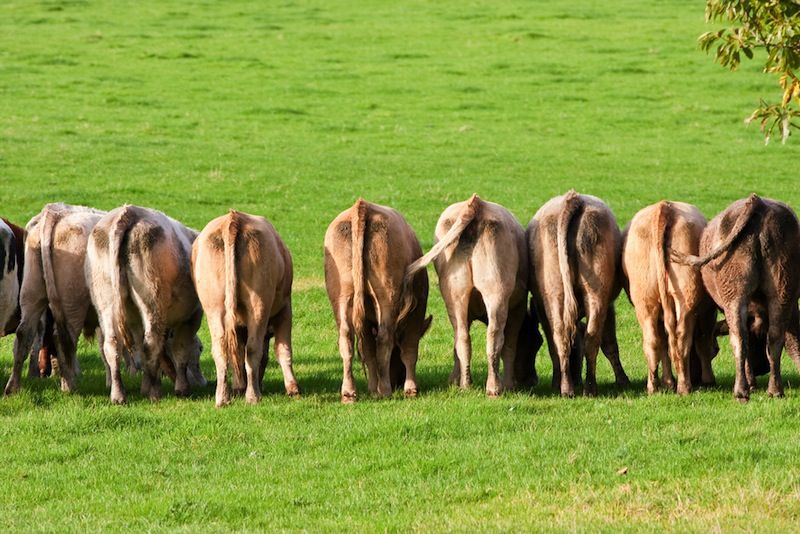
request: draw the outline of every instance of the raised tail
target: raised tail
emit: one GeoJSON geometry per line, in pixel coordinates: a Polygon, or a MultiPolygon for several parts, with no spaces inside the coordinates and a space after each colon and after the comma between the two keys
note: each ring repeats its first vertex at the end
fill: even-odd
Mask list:
{"type": "Polygon", "coordinates": [[[136,222],[136,215],[132,206],[124,206],[112,224],[109,234],[108,249],[108,271],[112,288],[113,300],[112,319],[115,331],[124,346],[129,352],[133,350],[133,341],[125,319],[125,307],[129,293],[126,270],[127,264],[122,257],[122,244],[131,227],[136,222]]]}
{"type": "Polygon", "coordinates": [[[236,384],[243,384],[245,380],[242,374],[243,363],[240,358],[240,352],[238,344],[238,337],[236,331],[236,314],[238,290],[238,280],[236,266],[236,243],[242,222],[239,212],[231,209],[226,222],[222,229],[222,235],[224,246],[225,284],[225,290],[224,305],[225,309],[224,318],[224,345],[228,360],[232,366],[236,384]]]}
{"type": "Polygon", "coordinates": [[[569,344],[565,352],[570,353],[577,327],[578,307],[573,286],[573,275],[569,257],[568,236],[569,228],[574,218],[583,208],[583,200],[573,189],[564,196],[562,209],[558,219],[557,232],[557,247],[559,266],[563,288],[563,305],[564,309],[562,320],[565,331],[565,336],[569,344]]]}
{"type": "Polygon", "coordinates": [[[747,200],[743,209],[726,239],[716,248],[703,257],[686,254],[681,254],[673,250],[670,251],[671,261],[684,265],[688,265],[697,268],[702,267],[728,251],[733,244],[738,238],[756,211],[762,204],[760,197],[753,192],[747,200]]]}
{"type": "Polygon", "coordinates": [[[352,275],[354,288],[352,314],[353,325],[357,336],[362,337],[365,326],[365,286],[366,282],[364,271],[364,246],[367,212],[367,204],[363,199],[359,199],[353,207],[351,218],[352,248],[352,275]]]}
{"type": "Polygon", "coordinates": [[[408,266],[405,275],[404,285],[408,286],[417,272],[424,268],[447,248],[459,239],[461,235],[466,228],[475,218],[479,211],[481,200],[476,193],[464,204],[458,215],[456,220],[444,236],[432,247],[430,251],[408,266]]]}
{"type": "Polygon", "coordinates": [[[656,261],[656,273],[657,285],[664,321],[664,325],[668,339],[669,351],[671,355],[677,354],[677,325],[675,305],[674,300],[668,290],[668,261],[666,243],[674,222],[674,214],[670,202],[662,201],[657,205],[652,227],[652,237],[655,245],[656,261]]]}
{"type": "Polygon", "coordinates": [[[53,251],[53,237],[55,228],[62,216],[62,212],[48,207],[45,207],[39,226],[42,268],[48,302],[57,331],[61,334],[58,339],[61,339],[66,332],[66,321],[56,283],[52,257],[53,251]]]}

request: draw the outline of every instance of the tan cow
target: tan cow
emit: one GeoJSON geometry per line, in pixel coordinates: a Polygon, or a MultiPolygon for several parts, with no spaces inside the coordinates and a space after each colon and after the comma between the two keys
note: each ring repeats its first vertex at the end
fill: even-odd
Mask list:
{"type": "Polygon", "coordinates": [[[451,382],[457,381],[463,390],[471,385],[471,348],[470,325],[473,320],[486,316],[487,321],[486,348],[488,364],[486,392],[489,397],[499,396],[504,389],[513,389],[516,348],[520,329],[525,318],[528,287],[528,260],[523,228],[510,212],[500,205],[482,200],[474,194],[469,200],[451,205],[440,215],[435,232],[436,243],[430,251],[410,266],[406,276],[413,276],[433,260],[439,279],[439,285],[454,331],[456,354],[451,382]],[[499,363],[502,356],[503,374],[502,385],[499,373],[499,363]]]}
{"type": "Polygon", "coordinates": [[[157,211],[133,206],[124,206],[107,213],[92,230],[87,249],[85,272],[92,299],[98,314],[103,335],[103,347],[111,378],[111,401],[118,404],[126,402],[119,366],[119,359],[124,353],[141,354],[143,371],[141,393],[154,401],[161,397],[160,370],[165,362],[174,365],[176,395],[189,395],[187,367],[198,360],[201,346],[196,334],[201,322],[202,312],[192,280],[190,263],[191,247],[198,233],[157,211]]]}
{"type": "Polygon", "coordinates": [[[26,231],[24,275],[20,293],[21,319],[16,331],[13,370],[5,389],[6,396],[19,390],[22,366],[40,330],[40,322],[49,306],[54,322],[54,339],[58,358],[62,390],[71,392],[75,390],[76,352],[77,340],[82,330],[88,335],[94,335],[97,323],[83,274],[85,253],[89,234],[104,212],[81,206],[73,206],[59,203],[46,205],[27,225],[26,231]]]}
{"type": "Polygon", "coordinates": [[[704,283],[710,295],[725,314],[735,361],[736,376],[733,397],[745,403],[749,398],[750,389],[755,386],[754,372],[747,370],[750,361],[749,322],[754,318],[749,310],[760,309],[765,311],[755,319],[764,322],[759,328],[766,332],[766,351],[770,369],[768,392],[770,396],[783,396],[780,360],[787,331],[796,322],[797,302],[800,295],[800,226],[794,211],[779,201],[761,198],[754,194],[748,198],[736,201],[710,221],[702,235],[699,252],[701,257],[675,253],[673,259],[700,268],[704,283]]]}
{"type": "Polygon", "coordinates": [[[231,401],[227,380],[227,370],[229,362],[233,370],[235,392],[242,393],[246,389],[246,400],[250,403],[257,403],[261,397],[261,386],[269,348],[269,337],[274,334],[276,355],[282,370],[287,394],[294,397],[300,393],[292,368],[292,347],[291,340],[292,318],[291,292],[293,273],[290,253],[271,224],[264,218],[231,210],[229,214],[214,219],[203,229],[192,247],[192,272],[199,298],[207,317],[212,340],[212,352],[217,371],[216,404],[219,408],[231,401]]]}
{"type": "Polygon", "coordinates": [[[342,402],[349,403],[357,398],[352,368],[354,349],[354,336],[368,375],[368,388],[371,393],[385,397],[390,395],[393,388],[391,367],[394,353],[396,374],[404,376],[403,388],[406,396],[417,396],[416,365],[420,340],[430,324],[431,318],[425,318],[428,293],[428,274],[423,271],[404,278],[408,266],[423,253],[413,230],[396,210],[359,199],[352,207],[338,215],[328,227],[325,237],[325,274],[326,286],[339,333],[339,348],[343,363],[342,402]],[[405,373],[399,372],[401,365],[405,373]]]}
{"type": "Polygon", "coordinates": [[[573,344],[582,340],[587,367],[584,391],[586,395],[596,395],[596,356],[601,344],[610,350],[604,351],[612,365],[618,385],[629,383],[621,364],[616,346],[615,321],[613,301],[621,290],[621,282],[617,272],[621,248],[621,235],[613,213],[599,198],[570,191],[565,195],[553,198],[538,210],[528,225],[527,236],[531,266],[531,286],[540,320],[545,332],[553,365],[553,385],[559,384],[561,396],[574,396],[574,366],[581,363],[570,360],[573,344]],[[582,317],[586,317],[585,333],[580,321],[582,317]]]}
{"type": "Polygon", "coordinates": [[[677,374],[677,393],[686,395],[691,391],[690,356],[694,347],[701,365],[703,383],[708,385],[714,382],[711,360],[713,356],[713,331],[716,320],[716,307],[704,287],[699,270],[669,261],[669,248],[686,254],[697,254],[702,232],[706,225],[706,220],[696,207],[680,202],[661,202],[641,209],[633,218],[623,233],[622,267],[627,280],[626,289],[633,305],[643,334],[643,348],[649,368],[647,389],[652,395],[657,389],[657,367],[662,363],[662,385],[671,389],[675,386],[671,370],[673,365],[677,374]]]}

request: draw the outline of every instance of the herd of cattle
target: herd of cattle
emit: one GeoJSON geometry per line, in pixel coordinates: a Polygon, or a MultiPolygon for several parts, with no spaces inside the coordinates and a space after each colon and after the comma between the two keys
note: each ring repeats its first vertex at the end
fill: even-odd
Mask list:
{"type": "MultiPolygon", "coordinates": [[[[343,403],[356,400],[352,358],[359,356],[366,370],[369,392],[385,397],[401,386],[408,397],[417,395],[416,365],[420,340],[429,327],[427,265],[433,261],[454,335],[454,366],[450,381],[465,389],[471,385],[471,322],[486,322],[487,396],[498,396],[506,389],[536,385],[535,357],[545,335],[553,365],[553,388],[573,397],[585,363],[584,393],[596,395],[596,359],[601,348],[612,366],[617,384],[629,383],[619,358],[614,301],[624,287],[634,307],[643,333],[643,347],[648,366],[647,392],[662,386],[686,395],[694,386],[714,384],[711,362],[718,350],[717,336],[728,332],[735,360],[734,397],[746,401],[758,375],[769,372],[768,395],[782,396],[780,358],[784,347],[800,368],[800,225],[787,205],[754,195],[736,202],[708,223],[694,205],[663,201],[640,210],[622,233],[610,209],[599,198],[570,192],[546,202],[524,229],[507,209],[476,196],[447,208],[437,222],[434,247],[425,255],[413,230],[397,210],[360,200],[333,220],[325,235],[325,282],[338,330],[338,342],[344,369],[341,393],[343,403]],[[718,308],[726,320],[716,322],[718,308]]],[[[30,353],[29,375],[45,375],[57,363],[63,391],[74,391],[77,368],[76,350],[79,334],[96,335],[113,404],[126,402],[120,367],[142,373],[141,394],[155,400],[161,396],[161,374],[169,376],[179,397],[206,383],[199,362],[202,346],[196,334],[206,313],[216,368],[216,406],[231,402],[227,376],[230,365],[234,392],[258,403],[271,337],[288,396],[300,394],[292,366],[292,257],[272,225],[263,218],[233,211],[212,221],[199,233],[156,210],[126,205],[108,212],[58,203],[45,206],[23,229],[0,220],[0,336],[15,332],[13,368],[4,394],[18,392],[24,363],[30,353]]]]}

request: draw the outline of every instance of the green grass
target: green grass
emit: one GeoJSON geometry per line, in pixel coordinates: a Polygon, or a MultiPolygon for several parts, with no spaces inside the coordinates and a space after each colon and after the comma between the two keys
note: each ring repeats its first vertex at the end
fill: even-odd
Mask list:
{"type": "MultiPolygon", "coordinates": [[[[798,140],[765,148],[756,129],[741,124],[761,96],[775,96],[775,80],[751,64],[728,73],[697,49],[695,37],[707,29],[700,1],[493,2],[100,2],[62,1],[2,3],[0,11],[0,214],[23,223],[51,200],[86,204],[107,210],[127,202],[158,208],[198,229],[231,207],[270,218],[295,256],[295,370],[305,394],[301,400],[284,399],[279,373],[271,360],[262,404],[214,410],[212,387],[182,401],[169,394],[156,406],[137,395],[138,378],[125,377],[132,403],[124,408],[110,406],[95,345],[81,343],[79,395],[62,395],[54,380],[25,381],[20,395],[0,400],[0,512],[6,529],[24,531],[147,530],[269,530],[430,531],[629,530],[794,529],[800,517],[800,472],[796,466],[800,404],[797,372],[786,364],[787,399],[769,400],[762,389],[744,407],[731,399],[733,369],[727,340],[714,365],[721,387],[684,397],[644,394],[645,367],[638,326],[627,301],[619,300],[619,334],[624,365],[635,384],[618,392],[606,361],[599,364],[600,398],[563,400],[550,393],[550,360],[542,349],[538,366],[543,384],[535,392],[485,400],[480,387],[463,393],[447,388],[453,334],[434,283],[429,304],[435,320],[421,347],[419,400],[366,400],[364,376],[358,378],[362,399],[352,407],[338,404],[341,369],[333,321],[322,283],[322,239],[328,223],[358,197],[394,206],[404,213],[427,249],[440,211],[474,192],[508,207],[524,225],[546,200],[571,188],[605,198],[623,226],[639,208],[666,197],[695,203],[708,217],[753,191],[797,205],[798,140]]],[[[474,327],[475,381],[485,382],[483,327],[474,327]]],[[[3,381],[10,368],[12,339],[0,342],[3,381]]],[[[204,371],[212,377],[210,356],[203,354],[204,371]]]]}

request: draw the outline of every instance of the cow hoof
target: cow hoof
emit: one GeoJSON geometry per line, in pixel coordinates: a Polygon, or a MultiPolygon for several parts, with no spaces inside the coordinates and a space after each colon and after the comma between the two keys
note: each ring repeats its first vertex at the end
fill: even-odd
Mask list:
{"type": "Polygon", "coordinates": [[[768,390],[768,396],[772,398],[783,398],[784,394],[783,390],[777,389],[773,390],[768,390]]]}
{"type": "Polygon", "coordinates": [[[416,388],[409,388],[404,390],[404,394],[406,398],[416,398],[418,395],[418,389],[416,388]]]}
{"type": "Polygon", "coordinates": [[[261,399],[261,395],[246,395],[246,402],[249,404],[254,405],[259,403],[261,399]]]}
{"type": "Polygon", "coordinates": [[[629,378],[626,376],[624,376],[620,378],[615,380],[615,385],[622,388],[630,386],[631,383],[629,378]]]}
{"type": "Polygon", "coordinates": [[[588,397],[596,397],[597,395],[597,388],[596,384],[585,384],[584,387],[584,395],[588,397]]]}
{"type": "Polygon", "coordinates": [[[301,393],[300,389],[297,383],[293,382],[286,388],[286,392],[287,396],[296,398],[300,397],[301,393]]]}
{"type": "Polygon", "coordinates": [[[561,397],[564,398],[573,398],[576,396],[575,395],[574,391],[562,391],[561,393],[561,397]]]}
{"type": "Polygon", "coordinates": [[[111,400],[112,404],[117,405],[125,405],[127,401],[126,400],[125,396],[119,395],[121,396],[111,396],[111,400]]]}
{"type": "Polygon", "coordinates": [[[357,397],[355,392],[351,392],[353,393],[342,393],[341,396],[341,403],[344,404],[351,404],[355,403],[357,397]]]}
{"type": "Polygon", "coordinates": [[[677,394],[683,396],[685,396],[689,394],[691,390],[690,388],[684,385],[683,387],[679,386],[677,390],[677,394]]]}
{"type": "Polygon", "coordinates": [[[176,397],[181,398],[188,398],[190,395],[190,391],[187,389],[177,390],[176,388],[175,393],[176,397]]]}
{"type": "Polygon", "coordinates": [[[19,385],[17,384],[13,384],[9,383],[6,387],[4,391],[4,395],[7,396],[13,395],[19,391],[19,385]]]}

